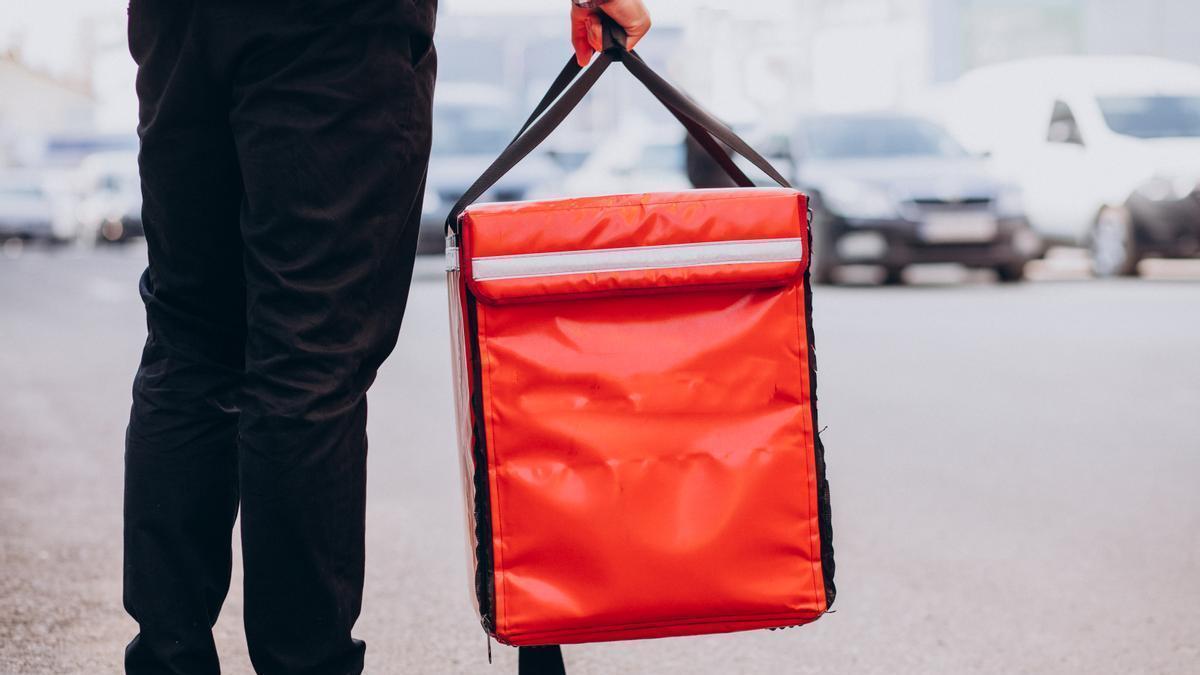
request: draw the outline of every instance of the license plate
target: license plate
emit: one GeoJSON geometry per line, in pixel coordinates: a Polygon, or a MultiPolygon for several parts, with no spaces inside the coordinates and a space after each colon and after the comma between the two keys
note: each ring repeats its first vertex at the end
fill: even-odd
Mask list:
{"type": "Polygon", "coordinates": [[[995,238],[998,229],[996,220],[992,215],[984,213],[946,213],[942,214],[927,214],[919,230],[921,240],[932,243],[974,243],[990,241],[995,238]]]}

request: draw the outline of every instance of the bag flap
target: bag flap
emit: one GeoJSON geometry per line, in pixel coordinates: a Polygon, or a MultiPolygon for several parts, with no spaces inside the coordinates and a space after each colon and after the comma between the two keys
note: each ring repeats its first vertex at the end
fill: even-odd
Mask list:
{"type": "Polygon", "coordinates": [[[549,201],[475,205],[466,210],[461,220],[463,272],[475,297],[496,303],[517,302],[565,296],[592,296],[717,286],[762,287],[784,285],[800,277],[807,263],[807,198],[790,188],[705,190],[580,198],[549,201]]]}

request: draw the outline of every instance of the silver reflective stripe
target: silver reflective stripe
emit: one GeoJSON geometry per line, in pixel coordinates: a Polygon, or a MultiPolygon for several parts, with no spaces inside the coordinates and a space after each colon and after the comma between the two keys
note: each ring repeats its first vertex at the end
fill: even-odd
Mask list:
{"type": "Polygon", "coordinates": [[[478,281],[606,272],[614,272],[716,265],[793,262],[802,260],[804,243],[799,237],[760,240],[707,242],[683,244],[481,257],[472,258],[472,277],[478,281]]]}

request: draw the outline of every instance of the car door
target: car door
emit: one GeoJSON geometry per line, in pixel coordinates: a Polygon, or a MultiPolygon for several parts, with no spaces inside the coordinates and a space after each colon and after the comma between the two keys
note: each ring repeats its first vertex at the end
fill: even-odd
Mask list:
{"type": "Polygon", "coordinates": [[[1095,159],[1072,105],[1062,99],[1056,99],[1048,112],[1043,129],[1044,136],[1028,158],[1028,166],[1024,168],[1022,184],[1027,211],[1034,227],[1043,235],[1056,240],[1078,242],[1084,239],[1099,207],[1095,199],[1099,183],[1096,176],[1095,159]]]}

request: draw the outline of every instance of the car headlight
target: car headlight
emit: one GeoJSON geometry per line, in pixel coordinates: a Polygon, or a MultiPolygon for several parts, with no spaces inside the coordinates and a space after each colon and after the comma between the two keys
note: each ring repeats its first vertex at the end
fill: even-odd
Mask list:
{"type": "Polygon", "coordinates": [[[826,208],[832,213],[849,219],[878,220],[896,218],[899,214],[898,203],[884,190],[858,181],[838,181],[830,184],[821,191],[821,197],[826,208]]]}
{"type": "Polygon", "coordinates": [[[1017,187],[1008,187],[1001,190],[996,197],[995,206],[996,215],[1001,218],[1020,218],[1025,216],[1025,207],[1023,194],[1017,187]]]}
{"type": "Polygon", "coordinates": [[[1185,198],[1198,188],[1200,183],[1195,176],[1181,176],[1157,175],[1139,187],[1136,191],[1138,195],[1155,202],[1172,201],[1185,198]]]}

